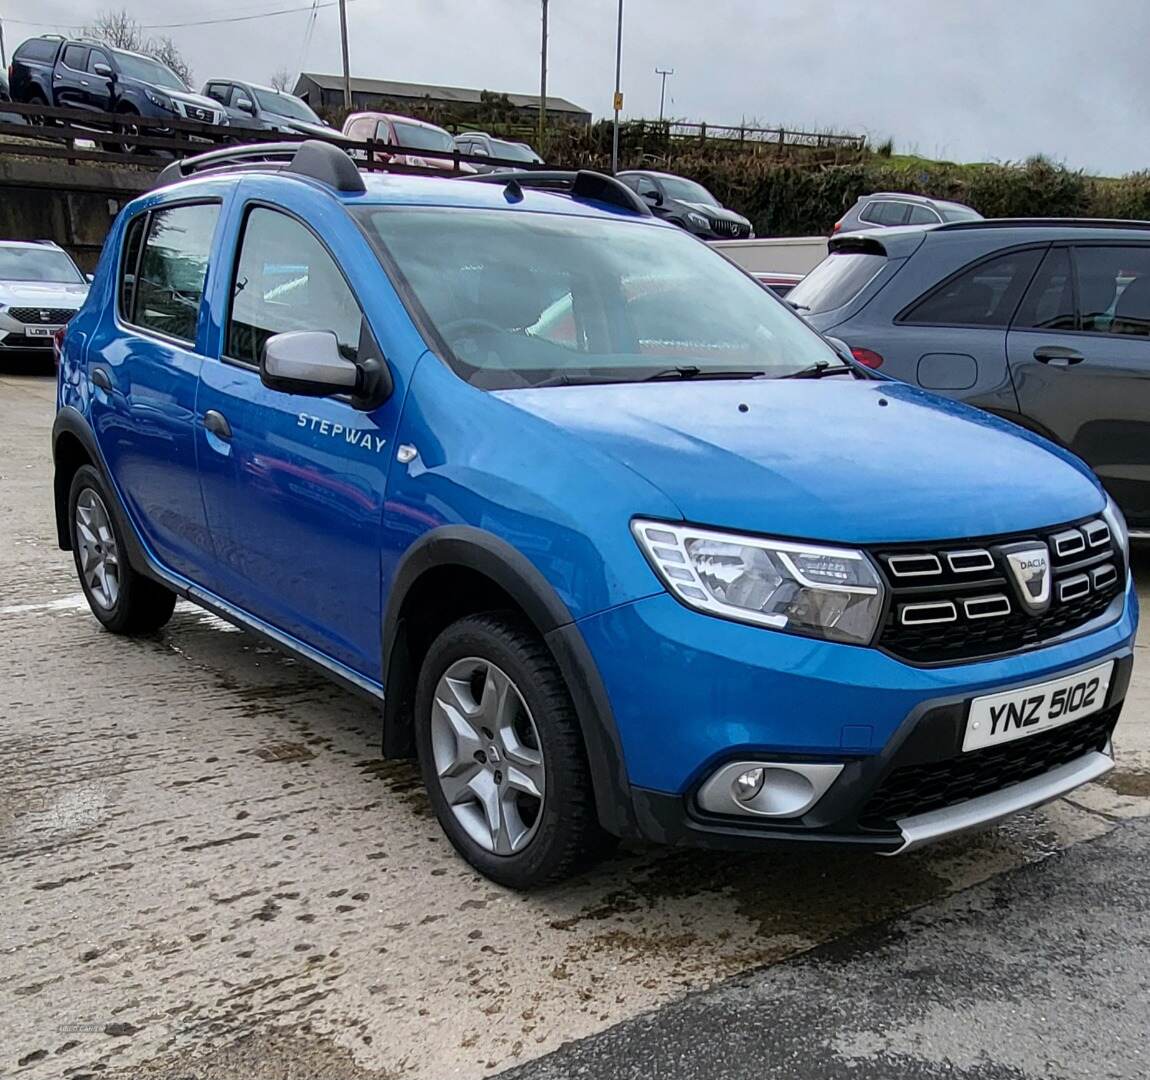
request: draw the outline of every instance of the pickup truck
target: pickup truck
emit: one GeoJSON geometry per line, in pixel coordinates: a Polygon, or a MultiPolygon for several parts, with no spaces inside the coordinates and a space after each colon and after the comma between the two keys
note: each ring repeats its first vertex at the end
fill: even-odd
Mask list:
{"type": "MultiPolygon", "coordinates": [[[[150,57],[100,44],[47,35],[25,41],[14,51],[10,68],[10,90],[13,101],[27,103],[158,119],[177,118],[219,125],[229,122],[220,103],[191,92],[176,73],[161,62],[150,57]]],[[[136,147],[116,142],[104,142],[106,150],[130,152],[136,147]]],[[[93,117],[92,130],[109,131],[109,126],[93,117]]]]}

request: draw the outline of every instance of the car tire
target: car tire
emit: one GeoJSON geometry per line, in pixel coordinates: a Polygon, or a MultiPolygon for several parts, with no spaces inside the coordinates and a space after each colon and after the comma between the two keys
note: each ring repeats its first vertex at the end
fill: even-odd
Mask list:
{"type": "Polygon", "coordinates": [[[513,612],[492,612],[465,617],[449,626],[433,642],[420,668],[415,701],[416,742],[423,777],[437,820],[460,855],[483,875],[504,886],[524,890],[558,881],[585,867],[613,842],[599,826],[585,749],[571,697],[552,655],[539,635],[513,612]]]}
{"type": "Polygon", "coordinates": [[[85,465],[78,469],[72,481],[68,501],[69,527],[74,559],[81,585],[93,615],[111,632],[126,635],[152,632],[163,626],[171,617],[176,599],[173,592],[134,570],[129,564],[125,542],[111,508],[113,503],[100,474],[93,466],[85,465]]]}

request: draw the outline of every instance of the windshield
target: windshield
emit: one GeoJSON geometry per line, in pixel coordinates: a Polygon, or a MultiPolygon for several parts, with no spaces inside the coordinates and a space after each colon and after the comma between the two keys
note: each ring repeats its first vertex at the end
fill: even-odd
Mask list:
{"type": "Polygon", "coordinates": [[[118,50],[112,50],[122,74],[159,87],[180,92],[188,92],[188,88],[173,71],[160,62],[150,58],[118,50]]]}
{"type": "Polygon", "coordinates": [[[693,181],[681,177],[661,176],[659,182],[663,189],[665,198],[686,202],[717,206],[721,205],[715,197],[703,186],[693,181]]]}
{"type": "Polygon", "coordinates": [[[322,125],[320,118],[301,100],[289,94],[274,91],[253,88],[259,106],[261,110],[307,123],[322,125]]]}
{"type": "Polygon", "coordinates": [[[533,163],[540,163],[542,160],[536,152],[527,145],[492,139],[491,144],[492,152],[491,156],[496,158],[533,163]]]}
{"type": "Polygon", "coordinates": [[[0,247],[0,280],[16,281],[64,283],[74,284],[85,282],[84,278],[69,256],[62,251],[46,248],[0,247]]]}
{"type": "Polygon", "coordinates": [[[644,223],[503,210],[366,207],[356,211],[370,238],[390,256],[449,351],[445,357],[460,376],[485,390],[583,382],[639,381],[654,376],[787,375],[820,363],[842,365],[829,346],[778,300],[721,256],[680,230],[644,223]]]}
{"type": "Polygon", "coordinates": [[[841,307],[855,298],[883,267],[886,261],[885,256],[873,253],[842,252],[831,254],[796,285],[787,296],[787,302],[801,312],[815,314],[841,307]]]}
{"type": "Polygon", "coordinates": [[[453,152],[456,146],[449,133],[441,129],[394,121],[394,127],[399,147],[423,150],[440,150],[453,152]]]}

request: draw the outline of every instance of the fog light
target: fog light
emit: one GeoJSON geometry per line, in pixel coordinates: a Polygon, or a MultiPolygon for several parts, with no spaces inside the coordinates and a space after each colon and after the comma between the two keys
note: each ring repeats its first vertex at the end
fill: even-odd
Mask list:
{"type": "Polygon", "coordinates": [[[733,793],[740,802],[750,802],[762,789],[765,777],[765,770],[761,768],[754,768],[738,775],[733,784],[733,793]]]}

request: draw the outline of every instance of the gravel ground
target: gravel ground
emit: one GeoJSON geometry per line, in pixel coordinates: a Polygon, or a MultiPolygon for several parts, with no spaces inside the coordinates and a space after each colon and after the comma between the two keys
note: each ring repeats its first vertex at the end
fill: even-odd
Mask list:
{"type": "Polygon", "coordinates": [[[470,873],[441,837],[410,764],[381,762],[373,708],[218,620],[182,604],[164,632],[132,642],[104,633],[86,611],[68,555],[56,550],[50,502],[52,381],[7,370],[0,381],[0,609],[5,628],[0,658],[0,753],[7,769],[0,790],[0,1075],[25,1077],[238,1078],[249,1080],[477,1077],[514,1066],[751,969],[760,968],[1111,831],[1121,818],[1150,814],[1150,679],[1139,671],[1117,740],[1121,766],[1107,781],[990,832],[894,860],[794,852],[752,857],[650,849],[627,850],[580,881],[523,898],[470,873]]]}

